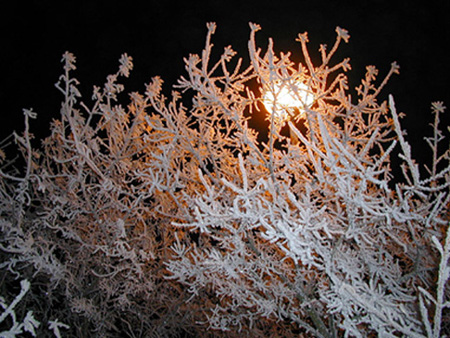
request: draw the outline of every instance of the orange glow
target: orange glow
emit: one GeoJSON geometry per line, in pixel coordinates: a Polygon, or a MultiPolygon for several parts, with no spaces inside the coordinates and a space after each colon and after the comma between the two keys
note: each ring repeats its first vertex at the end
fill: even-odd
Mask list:
{"type": "Polygon", "coordinates": [[[287,121],[289,117],[288,108],[297,108],[300,112],[300,117],[304,117],[306,108],[308,108],[312,105],[314,98],[312,93],[308,86],[301,82],[297,82],[294,86],[289,84],[281,85],[275,84],[273,90],[267,90],[263,96],[263,103],[267,111],[272,115],[274,103],[275,101],[275,110],[276,116],[283,121],[287,121]]]}

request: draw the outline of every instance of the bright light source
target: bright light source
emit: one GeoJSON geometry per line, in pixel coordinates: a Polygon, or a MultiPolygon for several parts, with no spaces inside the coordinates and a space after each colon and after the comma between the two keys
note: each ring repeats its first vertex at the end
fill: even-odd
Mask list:
{"type": "Polygon", "coordinates": [[[289,115],[287,111],[288,108],[298,108],[300,112],[300,116],[305,116],[305,109],[311,106],[314,100],[313,94],[312,93],[308,86],[301,82],[296,83],[298,84],[292,85],[286,84],[283,86],[275,84],[273,91],[266,91],[263,97],[263,103],[267,111],[271,114],[273,111],[273,107],[276,96],[275,110],[276,116],[282,120],[287,120],[289,115]]]}

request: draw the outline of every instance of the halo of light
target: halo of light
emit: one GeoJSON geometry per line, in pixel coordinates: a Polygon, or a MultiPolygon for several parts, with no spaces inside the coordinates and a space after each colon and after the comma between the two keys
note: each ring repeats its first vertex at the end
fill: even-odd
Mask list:
{"type": "Polygon", "coordinates": [[[299,82],[294,85],[287,85],[275,84],[273,90],[267,90],[263,96],[263,103],[267,111],[271,114],[275,112],[277,117],[283,120],[287,120],[289,116],[288,108],[298,108],[301,117],[305,115],[305,109],[311,106],[314,100],[314,96],[308,86],[301,82],[299,82]],[[274,107],[274,101],[275,103],[275,110],[274,107]],[[291,87],[295,86],[295,88],[291,87]]]}

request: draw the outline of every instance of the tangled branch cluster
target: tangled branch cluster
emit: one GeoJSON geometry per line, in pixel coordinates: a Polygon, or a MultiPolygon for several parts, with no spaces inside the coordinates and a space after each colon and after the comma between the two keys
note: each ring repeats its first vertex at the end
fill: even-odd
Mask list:
{"type": "Polygon", "coordinates": [[[25,109],[25,133],[14,137],[24,159],[24,171],[17,170],[2,156],[0,191],[1,269],[9,274],[2,282],[3,295],[18,277],[31,281],[30,299],[24,306],[32,307],[42,320],[61,319],[64,331],[78,337],[87,335],[145,337],[151,336],[208,335],[291,336],[303,334],[325,337],[347,336],[364,337],[376,333],[381,336],[437,337],[447,329],[444,324],[450,305],[448,281],[450,271],[449,192],[450,179],[449,150],[440,151],[445,137],[439,127],[439,115],[445,111],[441,102],[433,103],[433,135],[426,139],[433,155],[425,176],[412,157],[392,96],[386,102],[379,99],[382,88],[399,67],[394,63],[382,83],[376,86],[378,71],[371,65],[357,90],[357,102],[351,101],[346,74],[351,68],[348,58],[333,65],[331,61],[341,41],[349,42],[348,32],[338,27],[335,45],[328,51],[325,45],[320,46],[321,64],[315,65],[308,53],[306,32],[298,37],[305,63],[296,65],[287,54],[275,54],[272,39],[265,54],[256,45],[255,36],[260,27],[252,23],[249,45],[250,64],[245,68],[229,46],[217,61],[210,61],[215,24],[209,24],[206,45],[201,55],[191,55],[185,60],[187,77],[181,77],[170,99],[162,94],[162,79],[153,78],[143,94],[131,93],[126,108],[117,101],[124,88],[117,79],[128,76],[133,67],[131,57],[123,54],[118,73],[108,76],[104,88],[94,87],[91,106],[83,102],[73,74],[76,59],[70,52],[63,55],[64,72],[56,86],[64,95],[60,118],[51,122],[51,133],[37,150],[32,147],[28,122],[36,113],[25,109]],[[286,111],[282,119],[274,111],[268,113],[269,131],[256,131],[248,125],[256,110],[264,109],[261,96],[268,91],[276,101],[281,88],[288,88],[301,101],[297,83],[303,83],[314,97],[313,104],[299,108],[272,106],[286,111]],[[391,167],[394,158],[401,162],[401,177],[395,177],[391,167]]]}

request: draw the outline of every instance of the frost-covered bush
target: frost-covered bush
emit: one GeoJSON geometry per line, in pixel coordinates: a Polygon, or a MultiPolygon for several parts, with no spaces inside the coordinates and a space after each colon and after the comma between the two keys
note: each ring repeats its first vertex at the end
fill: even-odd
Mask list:
{"type": "Polygon", "coordinates": [[[384,80],[376,86],[378,71],[371,65],[356,90],[356,102],[349,93],[346,74],[351,68],[349,61],[331,62],[340,43],[349,39],[347,31],[338,27],[336,42],[329,52],[324,44],[320,47],[321,63],[314,65],[307,51],[307,33],[298,36],[304,62],[296,65],[287,54],[275,55],[272,39],[265,54],[256,46],[255,35],[260,26],[252,24],[249,45],[250,64],[245,67],[229,46],[217,61],[210,61],[215,24],[208,24],[207,44],[201,55],[191,55],[185,60],[187,76],[181,77],[169,99],[162,94],[162,79],[152,78],[144,94],[130,93],[127,107],[117,101],[124,88],[117,79],[129,75],[133,61],[124,53],[117,73],[109,76],[103,88],[94,87],[91,105],[81,101],[76,79],[71,76],[76,58],[68,52],[63,56],[64,72],[56,86],[64,95],[60,118],[52,122],[50,135],[38,150],[31,147],[28,120],[36,115],[27,109],[25,134],[15,137],[26,164],[21,174],[6,166],[2,169],[1,194],[2,268],[19,276],[43,281],[46,298],[58,305],[74,335],[91,332],[105,336],[241,335],[258,336],[290,336],[304,333],[315,336],[367,336],[375,333],[381,336],[436,337],[447,332],[450,243],[448,210],[450,177],[449,150],[440,151],[444,138],[439,126],[439,116],[445,111],[441,102],[431,105],[435,120],[428,142],[432,156],[426,177],[412,157],[391,95],[386,102],[380,94],[388,79],[400,68],[394,63],[384,80]],[[267,110],[268,130],[256,131],[248,125],[257,110],[267,110]],[[296,108],[286,104],[282,96],[287,92],[297,100],[296,108]],[[395,177],[392,163],[401,163],[401,177],[395,177]]]}

